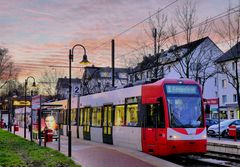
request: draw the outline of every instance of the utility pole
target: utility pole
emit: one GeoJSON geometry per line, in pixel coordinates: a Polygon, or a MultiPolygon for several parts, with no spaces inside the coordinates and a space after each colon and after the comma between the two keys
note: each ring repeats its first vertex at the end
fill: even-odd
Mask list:
{"type": "Polygon", "coordinates": [[[154,39],[154,56],[157,60],[156,61],[156,67],[154,71],[154,75],[155,79],[157,79],[158,69],[158,58],[156,57],[157,51],[157,30],[158,29],[154,28],[152,30],[152,35],[154,39]]]}
{"type": "Polygon", "coordinates": [[[114,79],[115,75],[114,76],[115,72],[115,42],[113,38],[111,44],[112,42],[112,86],[114,89],[115,85],[115,79],[114,81],[115,77],[114,79]]]}

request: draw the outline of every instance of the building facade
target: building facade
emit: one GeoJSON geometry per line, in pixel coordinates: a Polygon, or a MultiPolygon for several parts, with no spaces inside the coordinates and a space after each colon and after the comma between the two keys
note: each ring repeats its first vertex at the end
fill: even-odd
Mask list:
{"type": "Polygon", "coordinates": [[[218,86],[216,83],[217,74],[217,70],[214,64],[217,58],[219,58],[223,53],[208,36],[204,38],[200,39],[184,45],[178,46],[175,45],[171,47],[167,51],[163,51],[155,56],[148,56],[144,57],[142,62],[138,64],[135,68],[133,68],[129,74],[129,82],[133,84],[143,83],[158,80],[162,78],[188,78],[193,79],[197,81],[202,85],[203,93],[204,98],[218,98],[218,86]]]}
{"type": "MultiPolygon", "coordinates": [[[[60,99],[67,99],[69,95],[69,78],[65,77],[66,78],[59,78],[56,86],[57,94],[57,98],[60,99]]],[[[77,78],[72,78],[72,86],[71,84],[72,88],[72,96],[78,96],[76,95],[80,94],[81,88],[82,87],[81,84],[81,79],[77,78]]]]}
{"type": "Polygon", "coordinates": [[[238,100],[236,84],[236,80],[240,75],[240,61],[239,63],[240,55],[240,43],[239,41],[236,45],[231,48],[219,58],[216,62],[218,63],[220,72],[218,75],[218,81],[217,79],[218,85],[218,90],[220,102],[220,118],[223,119],[231,119],[235,118],[239,119],[240,117],[240,113],[238,107],[238,100]],[[238,71],[238,75],[237,77],[236,70],[238,71]]]}
{"type": "Polygon", "coordinates": [[[93,67],[85,67],[84,73],[82,79],[82,84],[83,86],[81,94],[85,94],[83,95],[97,93],[107,91],[114,89],[123,87],[123,86],[127,85],[128,81],[128,72],[129,70],[125,68],[115,68],[114,83],[115,83],[113,88],[112,83],[112,68],[108,67],[97,67],[91,66],[93,67]]]}

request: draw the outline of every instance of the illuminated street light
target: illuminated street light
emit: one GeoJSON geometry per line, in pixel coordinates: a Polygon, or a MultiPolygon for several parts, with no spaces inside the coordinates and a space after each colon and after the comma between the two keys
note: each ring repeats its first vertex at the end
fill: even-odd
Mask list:
{"type": "MultiPolygon", "coordinates": [[[[26,99],[27,89],[28,79],[31,78],[33,79],[33,85],[31,86],[36,87],[35,78],[31,76],[30,76],[26,79],[25,80],[25,103],[24,118],[24,138],[26,138],[26,127],[27,129],[26,120],[26,99]]],[[[32,131],[31,133],[31,139],[32,137],[32,131]]]]}
{"type": "Polygon", "coordinates": [[[71,83],[71,63],[73,62],[74,52],[75,47],[79,46],[83,48],[84,52],[82,62],[81,60],[80,64],[85,65],[91,64],[90,63],[87,59],[86,50],[84,46],[80,44],[75,44],[77,45],[74,45],[72,49],[69,50],[69,97],[68,102],[69,102],[68,119],[68,156],[71,157],[71,144],[72,146],[71,139],[71,90],[72,92],[71,83]]]}

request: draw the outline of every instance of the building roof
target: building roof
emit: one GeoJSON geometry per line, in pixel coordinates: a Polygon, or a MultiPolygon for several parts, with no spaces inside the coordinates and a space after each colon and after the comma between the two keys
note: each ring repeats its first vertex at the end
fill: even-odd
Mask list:
{"type": "MultiPolygon", "coordinates": [[[[91,78],[105,78],[103,77],[99,74],[102,72],[106,72],[110,73],[112,72],[112,68],[108,67],[98,67],[93,66],[89,67],[85,67],[84,75],[91,76],[91,78]]],[[[129,71],[129,69],[125,68],[116,68],[113,70],[115,70],[115,78],[119,78],[119,75],[116,75],[116,74],[121,73],[126,73],[126,75],[129,71]]],[[[104,77],[107,78],[111,78],[111,76],[107,77],[109,76],[104,77]]]]}
{"type": "Polygon", "coordinates": [[[238,58],[240,58],[240,42],[239,42],[235,45],[221,56],[215,61],[218,63],[219,63],[231,60],[238,58]]]}
{"type": "Polygon", "coordinates": [[[157,60],[160,58],[166,58],[165,62],[164,60],[164,65],[170,64],[175,62],[178,60],[174,59],[173,58],[173,54],[170,54],[177,51],[181,51],[181,50],[185,49],[188,51],[181,57],[185,57],[186,56],[199,46],[199,45],[207,39],[212,40],[208,37],[205,37],[198,40],[180,46],[174,45],[173,46],[169,48],[169,50],[161,52],[161,53],[156,54],[156,56],[152,55],[146,56],[143,57],[143,61],[136,66],[130,73],[134,73],[136,72],[145,70],[150,69],[158,65],[162,65],[159,63],[157,63],[157,60]]]}
{"type": "MultiPolygon", "coordinates": [[[[66,78],[59,78],[57,82],[57,87],[68,88],[69,78],[65,77],[66,78]]],[[[72,78],[71,81],[73,83],[81,83],[81,79],[77,78],[72,78]]]]}

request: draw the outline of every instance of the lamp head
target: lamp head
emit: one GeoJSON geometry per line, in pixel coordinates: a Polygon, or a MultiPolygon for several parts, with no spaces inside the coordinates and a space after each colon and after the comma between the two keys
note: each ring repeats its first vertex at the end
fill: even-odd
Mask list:
{"type": "Polygon", "coordinates": [[[36,87],[36,85],[35,81],[34,81],[32,86],[35,87],[36,87]]]}
{"type": "Polygon", "coordinates": [[[88,61],[87,56],[85,53],[83,56],[82,62],[81,60],[80,64],[83,65],[87,65],[92,64],[88,61]]]}
{"type": "Polygon", "coordinates": [[[16,98],[18,97],[18,96],[16,94],[11,97],[16,98]]]}

